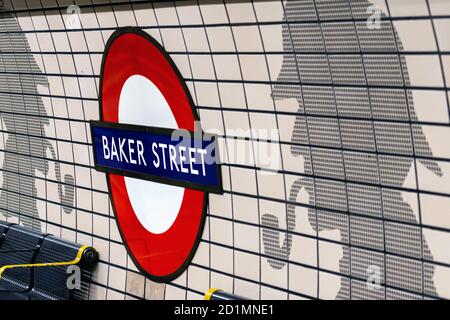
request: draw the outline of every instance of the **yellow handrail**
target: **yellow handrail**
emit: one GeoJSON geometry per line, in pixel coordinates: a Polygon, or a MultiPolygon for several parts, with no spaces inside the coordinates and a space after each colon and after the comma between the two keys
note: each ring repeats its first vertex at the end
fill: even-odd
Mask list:
{"type": "Polygon", "coordinates": [[[43,267],[65,266],[72,265],[74,265],[80,262],[82,258],[83,252],[87,249],[91,247],[89,246],[83,245],[85,246],[80,247],[75,258],[71,261],[59,262],[38,263],[32,264],[22,264],[8,265],[0,267],[0,280],[3,276],[3,274],[7,269],[22,268],[43,267]]]}
{"type": "Polygon", "coordinates": [[[204,298],[204,300],[211,300],[212,295],[216,292],[221,290],[222,289],[215,288],[211,288],[205,293],[204,298]]]}

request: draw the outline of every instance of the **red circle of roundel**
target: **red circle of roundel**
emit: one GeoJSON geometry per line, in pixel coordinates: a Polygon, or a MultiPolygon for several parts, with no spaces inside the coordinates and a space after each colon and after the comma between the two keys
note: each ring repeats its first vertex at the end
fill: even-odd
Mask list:
{"type": "MultiPolygon", "coordinates": [[[[161,282],[172,280],[181,274],[191,261],[199,242],[204,223],[207,196],[205,192],[185,188],[179,212],[172,226],[162,234],[154,234],[143,227],[133,209],[127,190],[124,177],[113,174],[106,174],[118,227],[127,250],[138,268],[153,280],[161,282]]],[[[136,28],[123,28],[115,32],[108,41],[102,63],[100,93],[100,105],[102,121],[114,123],[119,123],[119,101],[123,86],[130,77],[136,75],[142,76],[152,81],[165,98],[180,129],[195,130],[195,122],[199,119],[193,107],[192,99],[182,78],[174,63],[161,46],[145,32],[136,28]]]]}

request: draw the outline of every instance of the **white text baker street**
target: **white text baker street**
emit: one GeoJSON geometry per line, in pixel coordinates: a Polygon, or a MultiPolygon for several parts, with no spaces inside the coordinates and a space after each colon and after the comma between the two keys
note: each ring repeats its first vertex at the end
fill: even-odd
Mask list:
{"type": "Polygon", "coordinates": [[[188,174],[206,176],[205,159],[207,153],[206,149],[188,147],[180,145],[175,146],[169,144],[153,142],[151,146],[151,154],[149,159],[145,148],[144,143],[140,140],[102,136],[102,143],[104,159],[119,162],[141,166],[147,166],[149,160],[151,165],[157,168],[162,168],[165,170],[175,171],[188,174]],[[201,164],[201,170],[194,168],[201,164]]]}

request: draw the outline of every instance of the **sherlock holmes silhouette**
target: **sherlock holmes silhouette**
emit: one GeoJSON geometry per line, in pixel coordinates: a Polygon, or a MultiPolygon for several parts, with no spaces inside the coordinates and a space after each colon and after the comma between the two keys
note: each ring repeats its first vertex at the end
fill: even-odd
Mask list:
{"type": "MultiPolygon", "coordinates": [[[[337,298],[346,299],[421,297],[421,294],[436,295],[433,279],[434,267],[429,263],[433,258],[411,207],[402,197],[401,189],[414,162],[414,156],[432,157],[432,153],[420,126],[411,124],[417,121],[411,90],[406,89],[410,84],[407,66],[404,57],[397,54],[402,48],[401,40],[389,20],[383,14],[380,28],[368,28],[367,22],[370,15],[367,10],[372,4],[365,0],[289,0],[284,4],[284,21],[297,23],[283,24],[282,31],[284,51],[297,54],[285,53],[277,84],[273,89],[274,100],[296,99],[299,107],[292,138],[291,154],[304,160],[304,174],[291,185],[289,200],[295,203],[300,190],[308,191],[309,199],[308,220],[315,231],[340,230],[343,253],[339,265],[341,284],[337,298]],[[380,269],[381,290],[372,290],[366,285],[367,271],[374,266],[380,269]]],[[[284,268],[292,250],[303,250],[299,247],[292,247],[292,234],[274,231],[273,228],[281,228],[280,218],[266,213],[261,219],[262,224],[272,229],[262,229],[265,254],[278,259],[268,259],[269,264],[276,269],[284,268]]],[[[294,231],[296,224],[296,207],[290,204],[287,208],[287,231],[294,231]]],[[[428,160],[418,161],[436,175],[442,176],[441,169],[436,162],[428,160]]]]}
{"type": "Polygon", "coordinates": [[[0,114],[3,125],[3,149],[4,159],[2,169],[3,182],[0,192],[0,211],[6,218],[17,217],[20,224],[33,229],[40,230],[41,225],[37,208],[36,172],[40,170],[46,177],[49,169],[49,156],[55,161],[55,175],[57,179],[59,196],[64,212],[71,213],[74,195],[74,178],[70,175],[64,175],[64,186],[61,182],[61,171],[55,150],[45,135],[45,127],[49,125],[49,118],[38,91],[38,85],[49,87],[47,80],[38,66],[31,52],[28,42],[17,21],[12,15],[2,8],[4,4],[0,3],[0,114]]]}

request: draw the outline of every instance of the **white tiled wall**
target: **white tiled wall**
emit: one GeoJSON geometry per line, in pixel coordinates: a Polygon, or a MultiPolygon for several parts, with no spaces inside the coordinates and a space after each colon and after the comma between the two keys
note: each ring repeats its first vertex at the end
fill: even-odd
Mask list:
{"type": "MultiPolygon", "coordinates": [[[[260,218],[267,212],[280,217],[281,245],[287,230],[286,212],[291,184],[305,173],[304,159],[291,154],[292,137],[299,105],[295,99],[273,100],[271,94],[280,73],[286,54],[283,39],[284,11],[295,0],[247,1],[172,1],[168,2],[69,0],[5,0],[5,13],[0,13],[0,35],[13,35],[1,22],[7,16],[17,22],[29,46],[29,52],[48,81],[49,87],[39,86],[37,94],[43,102],[50,124],[44,128],[46,137],[56,147],[63,174],[72,174],[75,179],[75,209],[68,215],[60,208],[53,160],[49,162],[48,175],[36,171],[37,209],[43,230],[75,241],[94,245],[100,253],[100,262],[93,277],[90,299],[199,299],[209,287],[218,287],[249,298],[262,299],[336,298],[346,280],[363,281],[338,264],[348,246],[338,229],[315,230],[308,218],[308,206],[312,203],[306,191],[300,191],[295,202],[296,226],[292,232],[292,248],[285,265],[278,269],[268,264],[269,259],[278,259],[265,252],[260,218]],[[178,279],[166,285],[154,283],[140,274],[127,255],[117,228],[109,199],[105,175],[94,170],[88,120],[99,119],[97,100],[101,60],[106,41],[116,28],[123,26],[139,26],[160,42],[171,55],[187,82],[205,130],[223,135],[223,161],[224,196],[210,195],[207,221],[201,243],[191,266],[178,279]],[[274,141],[281,159],[275,174],[265,175],[265,165],[255,158],[229,159],[232,142],[251,151],[268,142],[256,141],[255,134],[232,129],[278,129],[278,135],[274,141]],[[80,7],[82,29],[69,29],[67,7],[74,4],[80,7]],[[234,136],[249,138],[235,141],[234,136]]],[[[450,240],[450,150],[448,146],[449,131],[450,35],[450,0],[376,0],[375,4],[385,13],[384,20],[393,24],[403,45],[402,54],[406,61],[417,120],[443,173],[441,177],[432,174],[418,160],[401,187],[403,200],[408,202],[418,218],[412,224],[419,226],[431,253],[431,259],[420,254],[419,263],[434,264],[434,292],[407,292],[430,298],[450,298],[450,252],[447,247],[450,240]]],[[[0,149],[4,150],[9,134],[2,123],[0,149]]],[[[315,0],[315,6],[318,10],[334,1],[315,0]]],[[[304,24],[306,20],[299,15],[291,24],[304,24]]],[[[337,10],[349,1],[335,0],[337,10]]],[[[349,22],[337,16],[337,25],[349,22]]],[[[393,285],[385,291],[400,289],[393,285]]],[[[0,161],[5,157],[0,150],[0,161]]]]}

